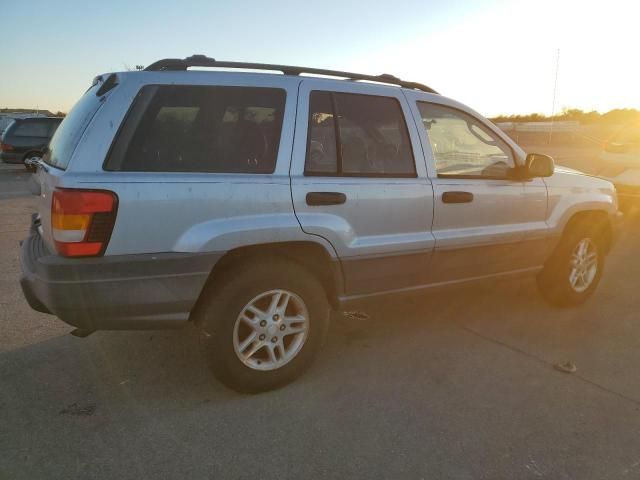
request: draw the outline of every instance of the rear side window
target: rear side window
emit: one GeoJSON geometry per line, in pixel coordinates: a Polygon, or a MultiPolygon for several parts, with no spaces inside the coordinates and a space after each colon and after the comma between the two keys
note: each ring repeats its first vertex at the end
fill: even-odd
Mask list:
{"type": "Polygon", "coordinates": [[[50,122],[45,120],[26,120],[17,122],[12,130],[11,134],[16,137],[38,137],[45,138],[49,136],[50,128],[50,122]]]}
{"type": "Polygon", "coordinates": [[[46,163],[61,169],[66,169],[73,153],[85,130],[91,120],[100,107],[101,103],[100,97],[95,94],[100,84],[96,84],[89,89],[70,111],[64,119],[59,125],[50,141],[48,150],[44,154],[43,159],[46,163]]]}
{"type": "Polygon", "coordinates": [[[337,176],[392,177],[416,177],[413,153],[403,113],[398,101],[395,98],[354,94],[314,91],[310,96],[309,128],[305,169],[305,175],[337,176]]]}
{"type": "Polygon", "coordinates": [[[281,131],[286,96],[284,90],[275,88],[187,86],[147,86],[142,89],[125,121],[111,154],[105,165],[105,170],[132,171],[240,173],[272,173],[275,168],[281,131]]]}

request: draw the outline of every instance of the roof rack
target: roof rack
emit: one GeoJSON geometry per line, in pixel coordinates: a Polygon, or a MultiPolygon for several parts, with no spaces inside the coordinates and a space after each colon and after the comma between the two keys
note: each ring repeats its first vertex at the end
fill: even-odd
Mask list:
{"type": "Polygon", "coordinates": [[[193,55],[184,59],[163,59],[155,62],[145,68],[145,71],[177,71],[186,70],[191,67],[207,67],[230,68],[279,71],[286,75],[314,74],[346,78],[352,80],[361,80],[391,84],[400,86],[406,88],[420,90],[425,92],[437,94],[438,92],[427,86],[419,83],[414,82],[404,81],[390,74],[384,74],[375,76],[348,72],[313,68],[270,64],[237,62],[219,61],[204,55],[193,55]]]}

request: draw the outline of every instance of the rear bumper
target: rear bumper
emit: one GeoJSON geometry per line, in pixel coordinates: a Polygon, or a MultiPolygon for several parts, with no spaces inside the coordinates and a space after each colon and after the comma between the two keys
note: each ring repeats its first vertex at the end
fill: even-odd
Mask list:
{"type": "Polygon", "coordinates": [[[25,297],[32,308],[41,312],[54,314],[70,325],[87,330],[102,330],[172,328],[185,325],[211,270],[222,253],[170,253],[114,256],[78,259],[66,258],[50,253],[38,233],[33,233],[22,243],[21,252],[22,274],[20,282],[25,297]]]}
{"type": "Polygon", "coordinates": [[[0,152],[0,161],[11,164],[22,164],[23,162],[23,153],[14,153],[6,152],[2,151],[4,152],[0,152]]]}

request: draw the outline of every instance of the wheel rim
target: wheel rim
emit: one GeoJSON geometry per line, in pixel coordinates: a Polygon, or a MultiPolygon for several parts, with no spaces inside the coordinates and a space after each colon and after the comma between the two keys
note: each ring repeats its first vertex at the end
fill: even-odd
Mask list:
{"type": "Polygon", "coordinates": [[[597,273],[598,265],[598,254],[596,244],[589,238],[583,238],[575,247],[571,257],[571,268],[569,276],[570,284],[574,291],[581,293],[588,289],[592,284],[597,273]]]}
{"type": "Polygon", "coordinates": [[[243,364],[252,369],[259,370],[274,370],[282,367],[295,358],[302,348],[308,336],[309,328],[309,315],[306,306],[300,297],[288,290],[276,289],[261,294],[255,297],[245,305],[235,322],[233,337],[234,351],[243,364]]]}

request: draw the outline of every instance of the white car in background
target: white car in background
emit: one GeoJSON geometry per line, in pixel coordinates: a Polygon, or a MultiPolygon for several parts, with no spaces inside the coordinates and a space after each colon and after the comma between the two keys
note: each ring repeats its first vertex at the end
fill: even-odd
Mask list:
{"type": "Polygon", "coordinates": [[[624,127],[605,144],[601,158],[603,167],[599,172],[599,176],[612,182],[616,187],[621,210],[628,211],[636,209],[640,206],[640,122],[635,122],[624,127]]]}

